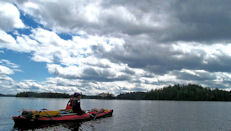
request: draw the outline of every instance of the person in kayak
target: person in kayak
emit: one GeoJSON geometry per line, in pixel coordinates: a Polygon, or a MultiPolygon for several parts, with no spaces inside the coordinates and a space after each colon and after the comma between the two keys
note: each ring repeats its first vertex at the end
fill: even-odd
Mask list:
{"type": "Polygon", "coordinates": [[[75,92],[73,96],[74,96],[73,99],[72,110],[73,112],[79,114],[77,115],[81,115],[85,113],[81,108],[80,104],[81,94],[77,92],[75,92]]]}

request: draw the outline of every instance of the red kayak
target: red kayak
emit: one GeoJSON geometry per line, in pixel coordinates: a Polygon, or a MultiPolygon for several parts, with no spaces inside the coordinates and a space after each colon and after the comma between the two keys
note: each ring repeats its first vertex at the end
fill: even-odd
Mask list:
{"type": "Polygon", "coordinates": [[[92,120],[97,119],[103,117],[108,117],[112,116],[113,110],[99,109],[94,109],[90,111],[85,112],[81,115],[79,115],[75,113],[72,112],[73,99],[71,98],[67,104],[66,109],[55,111],[46,110],[34,111],[23,111],[21,115],[12,117],[15,123],[15,127],[21,127],[26,128],[24,127],[31,126],[29,128],[38,126],[46,124],[50,125],[55,123],[74,122],[79,122],[92,120]]]}
{"type": "MultiPolygon", "coordinates": [[[[76,113],[72,113],[64,110],[61,110],[59,114],[54,114],[55,111],[46,111],[46,112],[48,115],[43,115],[45,114],[44,111],[40,111],[39,110],[40,116],[33,115],[33,113],[35,113],[35,111],[24,111],[21,115],[17,116],[13,116],[13,119],[16,125],[18,125],[27,124],[25,125],[36,123],[54,123],[61,122],[76,121],[81,122],[79,121],[84,121],[96,119],[103,117],[107,117],[112,116],[113,110],[107,110],[103,109],[97,110],[98,109],[94,109],[86,113],[81,115],[77,115],[76,113]],[[52,114],[53,115],[49,115],[50,114],[48,113],[52,114]]],[[[38,112],[38,111],[36,112],[37,114],[38,112]]]]}

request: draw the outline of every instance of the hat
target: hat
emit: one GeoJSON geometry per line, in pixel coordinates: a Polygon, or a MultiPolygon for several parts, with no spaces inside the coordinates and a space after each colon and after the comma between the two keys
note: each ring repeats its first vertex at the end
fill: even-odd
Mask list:
{"type": "Polygon", "coordinates": [[[76,97],[82,94],[79,94],[81,93],[76,92],[74,93],[74,97],[76,97]]]}

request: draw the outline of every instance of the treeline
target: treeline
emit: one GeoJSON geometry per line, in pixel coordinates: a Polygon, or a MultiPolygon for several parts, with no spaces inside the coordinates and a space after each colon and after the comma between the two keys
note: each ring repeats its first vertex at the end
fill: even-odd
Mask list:
{"type": "Polygon", "coordinates": [[[170,86],[160,89],[153,90],[146,92],[134,92],[123,94],[118,95],[117,98],[126,99],[130,99],[149,100],[169,100],[196,101],[231,101],[231,92],[217,89],[205,88],[199,85],[191,84],[187,84],[189,85],[178,85],[170,86]]]}
{"type": "Polygon", "coordinates": [[[119,99],[123,99],[134,100],[144,100],[147,93],[148,92],[131,92],[127,93],[120,94],[115,98],[119,99]]]}
{"type": "MultiPolygon", "coordinates": [[[[83,100],[84,99],[119,99],[140,100],[173,100],[202,101],[231,101],[231,92],[217,89],[205,88],[199,85],[191,84],[185,85],[181,85],[177,84],[179,85],[169,86],[164,88],[153,90],[146,92],[135,92],[123,93],[116,96],[112,94],[108,93],[103,93],[96,95],[89,96],[87,95],[82,95],[83,100]]],[[[69,98],[73,96],[68,94],[62,93],[44,93],[26,92],[23,92],[16,94],[16,97],[35,97],[56,98],[69,98]]]]}
{"type": "Polygon", "coordinates": [[[15,95],[5,94],[0,94],[0,97],[15,97],[15,95]]]}
{"type": "Polygon", "coordinates": [[[98,95],[82,95],[82,98],[85,99],[116,99],[116,98],[113,94],[107,93],[109,94],[104,96],[98,95]]]}
{"type": "Polygon", "coordinates": [[[17,97],[32,97],[47,98],[69,98],[72,97],[68,94],[64,93],[59,93],[45,92],[40,93],[34,92],[19,92],[21,93],[17,93],[16,96],[17,97]]]}
{"type": "MultiPolygon", "coordinates": [[[[69,98],[74,96],[72,95],[71,95],[63,93],[56,93],[48,92],[50,93],[42,92],[44,93],[30,92],[19,92],[21,93],[17,93],[16,96],[17,97],[31,97],[46,98],[69,98]]],[[[87,96],[89,95],[82,95],[82,98],[85,99],[113,99],[117,98],[112,94],[108,93],[100,93],[102,94],[87,96]]]]}
{"type": "Polygon", "coordinates": [[[172,100],[191,101],[231,101],[231,92],[217,89],[205,88],[199,85],[192,84],[184,85],[178,85],[180,84],[166,87],[159,89],[153,90],[146,92],[135,92],[123,93],[116,96],[112,95],[114,94],[107,93],[101,94],[94,96],[83,96],[83,98],[92,99],[119,99],[138,100],[172,100]]]}

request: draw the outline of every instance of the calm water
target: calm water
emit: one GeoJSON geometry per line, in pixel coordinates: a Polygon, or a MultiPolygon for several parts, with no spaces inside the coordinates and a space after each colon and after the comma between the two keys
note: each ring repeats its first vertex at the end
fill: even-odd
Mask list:
{"type": "MultiPolygon", "coordinates": [[[[64,130],[103,131],[152,131],[150,130],[170,131],[231,131],[231,102],[200,102],[178,101],[141,101],[119,100],[99,100],[83,99],[81,104],[83,109],[88,110],[93,108],[97,108],[114,109],[113,116],[108,118],[100,119],[94,121],[84,122],[80,124],[76,123],[64,123],[64,124],[41,127],[34,130],[49,130],[54,131],[52,130],[60,131],[64,130]]],[[[0,97],[1,104],[0,105],[0,131],[17,130],[14,127],[14,121],[10,118],[14,115],[19,115],[22,109],[34,109],[38,110],[44,108],[52,110],[64,109],[68,99],[57,99],[35,98],[26,98],[4,97],[0,97]]]]}

